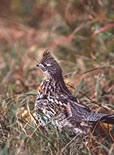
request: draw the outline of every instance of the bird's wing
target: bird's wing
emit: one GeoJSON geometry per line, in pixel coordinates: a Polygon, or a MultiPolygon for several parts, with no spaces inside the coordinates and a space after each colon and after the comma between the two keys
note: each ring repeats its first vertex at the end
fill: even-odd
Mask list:
{"type": "Polygon", "coordinates": [[[73,103],[79,107],[82,107],[83,108],[89,112],[91,112],[91,111],[88,106],[85,105],[78,100],[75,96],[71,95],[70,97],[69,95],[69,101],[73,102],[73,103]]]}
{"type": "Polygon", "coordinates": [[[88,115],[88,111],[84,108],[82,107],[84,106],[81,106],[77,104],[76,104],[73,102],[68,102],[67,106],[66,107],[66,113],[67,117],[71,118],[77,122],[81,122],[82,120],[86,120],[85,119],[88,115]]]}
{"type": "Polygon", "coordinates": [[[72,110],[69,102],[66,106],[66,113],[67,117],[73,117],[71,116],[73,115],[72,110]]]}
{"type": "Polygon", "coordinates": [[[77,99],[77,102],[74,102],[75,105],[81,108],[87,110],[85,111],[91,112],[90,108],[87,106],[83,104],[79,101],[77,99]]]}

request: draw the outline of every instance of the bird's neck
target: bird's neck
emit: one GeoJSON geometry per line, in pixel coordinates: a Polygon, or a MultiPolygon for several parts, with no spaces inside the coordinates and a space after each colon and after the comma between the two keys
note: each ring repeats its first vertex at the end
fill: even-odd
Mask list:
{"type": "Polygon", "coordinates": [[[70,92],[65,84],[65,83],[62,76],[55,78],[51,77],[49,77],[45,80],[43,81],[42,85],[43,93],[44,91],[46,95],[47,94],[49,93],[53,96],[54,95],[55,96],[56,95],[60,96],[60,94],[61,94],[67,97],[72,96],[71,92],[70,92]]]}

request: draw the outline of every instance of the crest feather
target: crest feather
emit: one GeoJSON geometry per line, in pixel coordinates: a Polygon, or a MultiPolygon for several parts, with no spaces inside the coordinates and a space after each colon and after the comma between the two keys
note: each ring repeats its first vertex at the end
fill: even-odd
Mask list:
{"type": "Polygon", "coordinates": [[[41,63],[45,63],[47,60],[51,60],[51,61],[55,59],[51,56],[51,55],[49,50],[45,50],[43,54],[43,56],[41,62],[41,63]]]}
{"type": "Polygon", "coordinates": [[[46,49],[43,54],[43,57],[46,57],[51,56],[50,53],[51,52],[47,49],[46,49]]]}

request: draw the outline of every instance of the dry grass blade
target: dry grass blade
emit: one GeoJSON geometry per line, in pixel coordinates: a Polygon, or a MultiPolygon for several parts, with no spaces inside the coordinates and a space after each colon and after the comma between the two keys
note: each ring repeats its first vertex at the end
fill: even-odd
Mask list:
{"type": "Polygon", "coordinates": [[[80,135],[79,134],[77,135],[68,143],[63,147],[65,148],[62,148],[61,153],[62,153],[66,150],[64,149],[68,149],[66,148],[71,144],[72,144],[73,141],[77,139],[76,138],[80,135]]]}

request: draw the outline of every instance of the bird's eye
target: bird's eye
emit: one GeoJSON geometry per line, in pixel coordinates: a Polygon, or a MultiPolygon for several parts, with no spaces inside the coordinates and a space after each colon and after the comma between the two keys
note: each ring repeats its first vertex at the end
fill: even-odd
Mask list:
{"type": "Polygon", "coordinates": [[[44,67],[48,66],[46,65],[48,64],[43,64],[44,67]]]}
{"type": "Polygon", "coordinates": [[[44,67],[51,66],[51,64],[44,64],[43,63],[44,67]]]}

